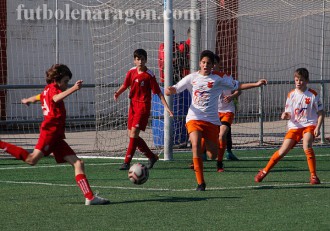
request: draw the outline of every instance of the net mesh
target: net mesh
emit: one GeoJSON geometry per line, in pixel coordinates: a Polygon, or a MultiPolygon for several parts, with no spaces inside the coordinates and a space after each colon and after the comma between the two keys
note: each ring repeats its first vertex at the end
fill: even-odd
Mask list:
{"type": "MultiPolygon", "coordinates": [[[[329,39],[330,5],[327,1],[277,0],[252,1],[248,0],[212,0],[198,1],[198,9],[191,9],[191,1],[181,0],[173,0],[173,27],[175,35],[173,49],[173,77],[174,83],[184,76],[185,70],[189,70],[189,55],[187,50],[180,51],[180,45],[184,47],[188,36],[187,32],[192,18],[197,19],[200,24],[200,31],[190,31],[191,36],[200,35],[199,48],[212,50],[220,56],[223,69],[242,82],[253,82],[263,77],[270,81],[268,85],[262,89],[262,97],[258,88],[244,91],[238,99],[237,109],[232,129],[234,148],[244,148],[269,147],[281,144],[286,128],[286,121],[280,121],[280,115],[283,110],[287,93],[294,88],[293,73],[296,68],[305,67],[309,70],[311,81],[321,81],[323,83],[313,82],[308,85],[322,95],[325,111],[329,111],[329,98],[330,54],[329,39]]],[[[163,1],[152,1],[136,0],[122,1],[118,0],[102,1],[93,0],[71,1],[59,1],[59,9],[66,13],[62,19],[58,20],[59,36],[59,62],[67,64],[74,74],[73,80],[83,79],[85,84],[91,84],[66,100],[68,119],[67,135],[69,142],[79,152],[93,152],[97,155],[123,156],[128,144],[127,128],[128,100],[127,92],[123,94],[116,103],[113,98],[114,91],[123,83],[127,71],[133,67],[133,53],[136,48],[144,48],[148,53],[147,67],[155,73],[158,82],[162,87],[159,49],[164,40],[163,1]]],[[[1,20],[0,80],[3,85],[15,85],[15,88],[0,89],[1,109],[1,138],[32,149],[38,137],[38,123],[43,119],[39,105],[24,106],[20,104],[20,99],[40,92],[41,86],[45,84],[44,73],[55,61],[56,26],[54,20],[38,20],[27,12],[28,19],[21,13],[22,20],[18,20],[18,6],[24,3],[24,9],[43,9],[45,2],[40,0],[32,1],[7,1],[0,2],[1,20]],[[25,88],[16,88],[24,84],[25,88]]],[[[152,112],[146,132],[141,132],[141,136],[154,151],[159,153],[163,150],[164,140],[164,110],[157,96],[153,98],[152,112]]],[[[190,102],[189,93],[174,98],[175,123],[174,128],[175,148],[187,147],[187,136],[184,124],[186,112],[190,102]]],[[[52,1],[46,5],[48,11],[55,11],[55,3],[52,1]]],[[[325,142],[329,138],[327,121],[325,127],[325,142]]]]}

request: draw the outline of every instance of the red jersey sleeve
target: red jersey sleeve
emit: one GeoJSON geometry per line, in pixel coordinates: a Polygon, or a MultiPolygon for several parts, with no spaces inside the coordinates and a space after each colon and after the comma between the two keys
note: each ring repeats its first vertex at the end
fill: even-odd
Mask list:
{"type": "Polygon", "coordinates": [[[155,76],[150,70],[150,72],[148,71],[151,76],[150,79],[150,83],[151,89],[153,94],[158,94],[162,91],[161,90],[157,81],[156,80],[155,76]]]}
{"type": "Polygon", "coordinates": [[[132,70],[136,68],[131,68],[133,69],[130,69],[127,73],[123,84],[125,88],[127,88],[131,86],[132,76],[132,70]]]}

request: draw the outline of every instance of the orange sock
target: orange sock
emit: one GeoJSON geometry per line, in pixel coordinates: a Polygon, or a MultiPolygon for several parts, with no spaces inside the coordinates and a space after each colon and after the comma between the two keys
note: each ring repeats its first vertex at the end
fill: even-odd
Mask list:
{"type": "Polygon", "coordinates": [[[309,148],[305,150],[304,151],[307,158],[307,161],[309,169],[311,176],[315,176],[316,174],[316,160],[314,152],[312,148],[309,148]]]}
{"type": "Polygon", "coordinates": [[[277,150],[272,156],[269,161],[265,168],[262,170],[268,173],[278,162],[281,158],[282,159],[283,156],[280,156],[277,150]]]}
{"type": "Polygon", "coordinates": [[[223,161],[224,154],[226,149],[227,142],[222,140],[219,140],[219,150],[217,158],[218,161],[223,161]]]}
{"type": "Polygon", "coordinates": [[[193,158],[194,168],[196,179],[198,184],[200,184],[204,183],[203,167],[203,163],[202,158],[196,157],[197,158],[193,158]]]}

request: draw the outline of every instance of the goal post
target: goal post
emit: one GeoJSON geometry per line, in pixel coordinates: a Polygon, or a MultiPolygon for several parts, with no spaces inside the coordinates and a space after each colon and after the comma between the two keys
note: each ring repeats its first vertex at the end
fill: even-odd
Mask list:
{"type": "MultiPolygon", "coordinates": [[[[173,72],[173,66],[172,62],[173,58],[173,17],[173,13],[172,0],[164,0],[164,11],[163,15],[164,23],[164,90],[168,87],[173,85],[173,78],[172,80],[173,72]]],[[[172,120],[169,116],[169,112],[165,111],[164,124],[164,160],[173,160],[173,124],[172,120]]],[[[164,96],[167,102],[170,109],[174,108],[173,107],[173,96],[164,96]]]]}

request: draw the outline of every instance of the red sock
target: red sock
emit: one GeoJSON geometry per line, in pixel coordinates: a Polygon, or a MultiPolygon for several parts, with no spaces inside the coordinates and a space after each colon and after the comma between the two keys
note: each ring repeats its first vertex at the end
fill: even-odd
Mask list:
{"type": "Polygon", "coordinates": [[[263,171],[268,172],[277,164],[280,159],[282,159],[283,156],[280,156],[277,150],[272,156],[266,166],[263,170],[263,171]]]}
{"type": "Polygon", "coordinates": [[[0,141],[0,148],[5,150],[8,153],[13,156],[17,159],[25,161],[29,154],[29,152],[22,148],[6,142],[0,141]]]}
{"type": "Polygon", "coordinates": [[[150,159],[151,157],[152,159],[155,155],[150,149],[147,145],[145,141],[140,137],[137,138],[138,140],[137,148],[143,153],[144,153],[145,156],[150,159]]]}
{"type": "Polygon", "coordinates": [[[77,183],[84,195],[84,197],[90,200],[92,200],[94,197],[93,193],[91,189],[87,179],[85,175],[83,174],[78,174],[75,178],[77,183]]]}
{"type": "Polygon", "coordinates": [[[124,162],[127,164],[129,164],[131,161],[133,157],[138,144],[138,138],[130,138],[130,140],[128,148],[126,153],[124,162]]]}

